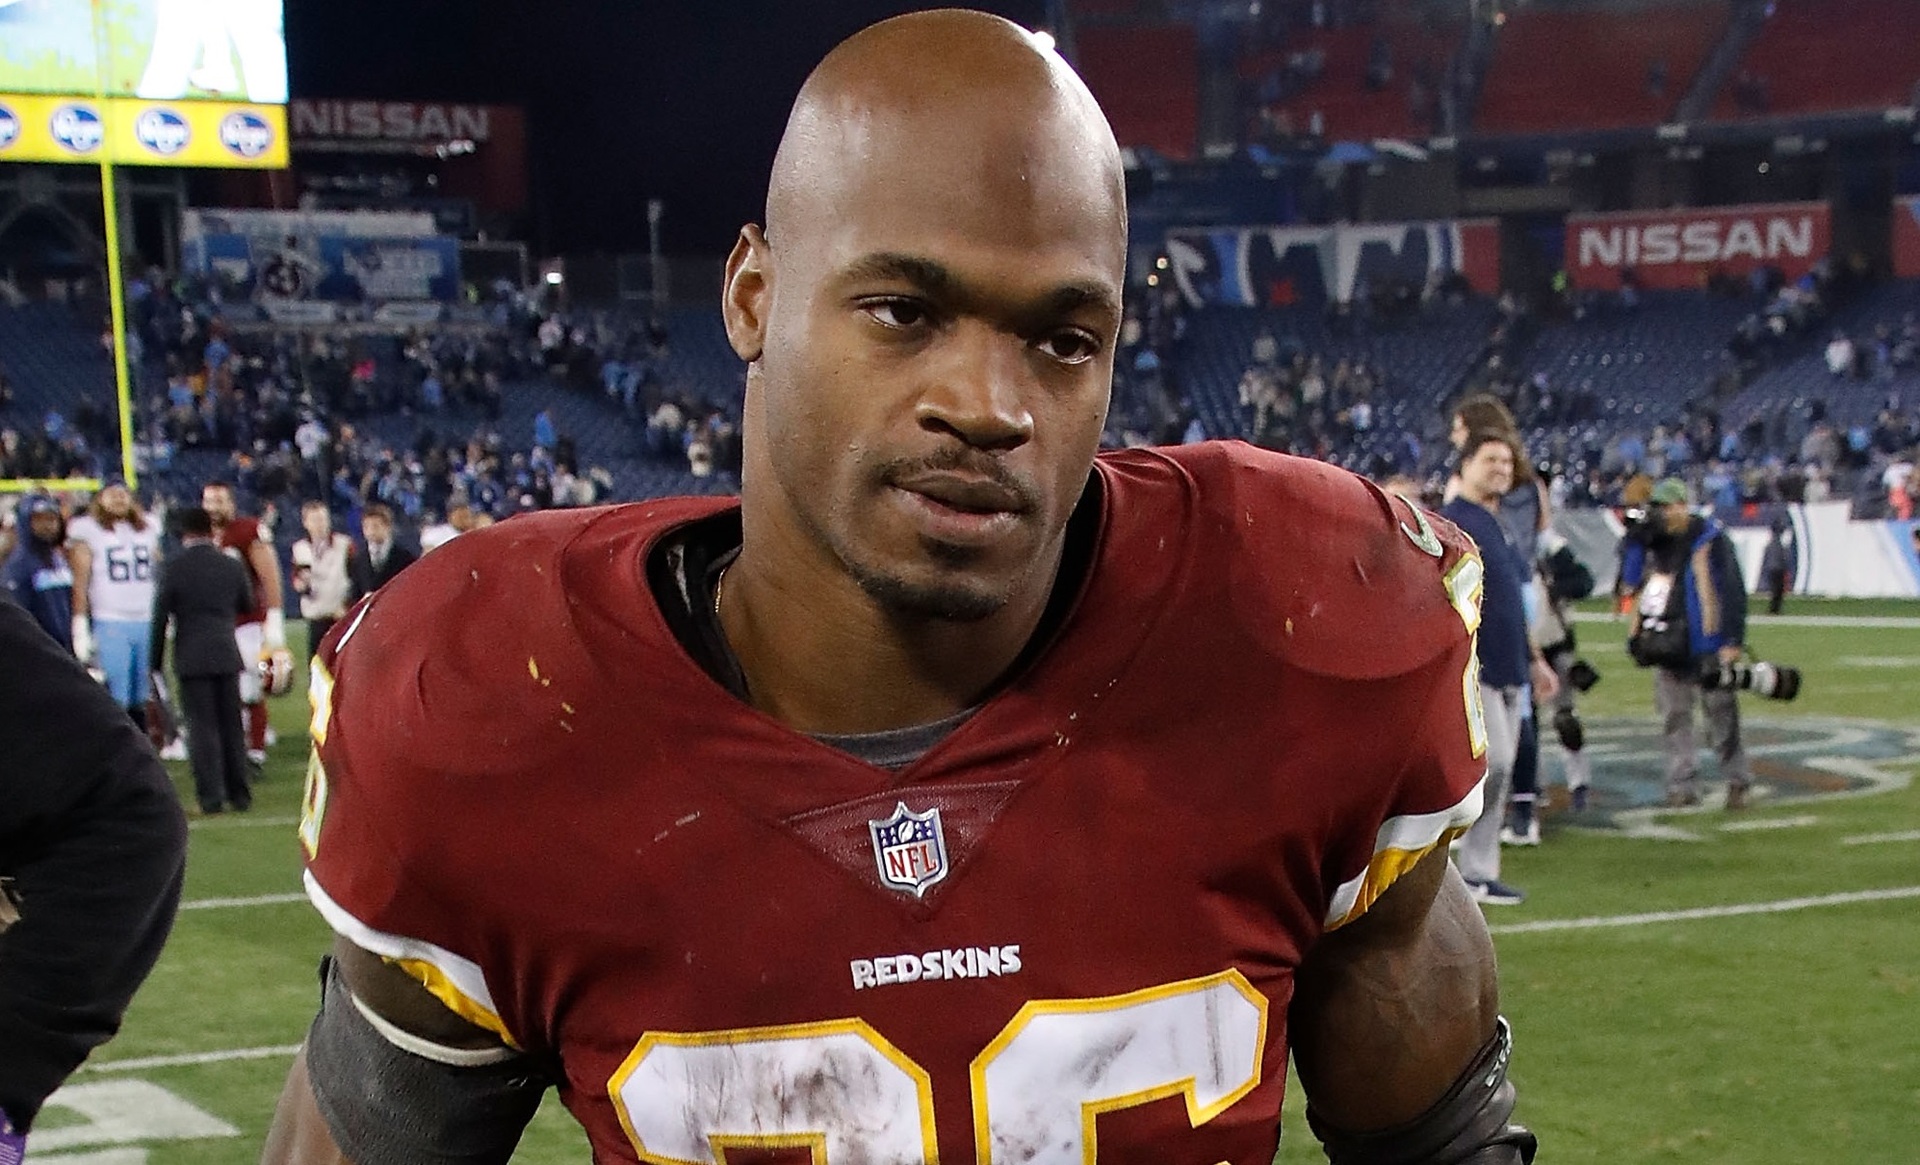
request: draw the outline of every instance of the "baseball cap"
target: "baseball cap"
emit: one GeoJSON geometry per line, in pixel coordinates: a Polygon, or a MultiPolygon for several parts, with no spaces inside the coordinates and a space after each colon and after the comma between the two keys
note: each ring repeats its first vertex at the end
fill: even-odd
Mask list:
{"type": "Polygon", "coordinates": [[[1649,497],[1650,503],[1655,505],[1684,504],[1688,501],[1687,487],[1681,479],[1669,477],[1662,480],[1654,486],[1649,497]]]}

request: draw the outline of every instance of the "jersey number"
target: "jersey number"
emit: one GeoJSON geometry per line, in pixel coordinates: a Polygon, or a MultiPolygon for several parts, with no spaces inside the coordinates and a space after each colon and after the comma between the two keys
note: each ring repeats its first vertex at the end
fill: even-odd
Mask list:
{"type": "MultiPolygon", "coordinates": [[[[872,1162],[894,1165],[938,1165],[931,1077],[860,1018],[706,1033],[649,1033],[608,1084],[610,1096],[640,1160],[658,1165],[715,1165],[731,1149],[806,1148],[814,1165],[872,1162]]],[[[1193,1128],[1209,1122],[1260,1084],[1269,1003],[1237,969],[1109,998],[1028,1002],[972,1062],[970,1070],[977,1165],[1018,1162],[1040,1165],[1094,1165],[1097,1115],[1169,1097],[1182,1097],[1193,1128]]]]}
{"type": "Polygon", "coordinates": [[[119,583],[130,582],[146,582],[152,580],[153,570],[150,548],[144,546],[136,546],[130,549],[123,546],[113,546],[106,550],[107,575],[110,581],[119,583]]]}

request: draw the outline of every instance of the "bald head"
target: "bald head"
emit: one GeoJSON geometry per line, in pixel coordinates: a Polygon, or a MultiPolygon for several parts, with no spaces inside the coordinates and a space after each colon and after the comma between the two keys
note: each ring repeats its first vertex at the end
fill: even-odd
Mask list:
{"type": "Polygon", "coordinates": [[[1060,556],[1067,520],[1086,486],[1106,413],[1126,268],[1125,178],[1113,136],[1094,100],[1066,63],[1018,26],[985,14],[950,10],[909,15],[872,26],[834,49],[803,86],[775,161],[764,228],[745,226],[729,260],[723,309],[731,345],[749,365],[741,428],[743,563],[806,562],[898,617],[957,621],[1038,617],[1060,556]]]}
{"type": "Polygon", "coordinates": [[[1124,172],[1113,133],[1092,95],[1064,60],[1023,27],[991,14],[957,8],[907,14],[871,26],[838,45],[809,76],[795,103],[774,164],[767,205],[767,235],[776,244],[818,229],[820,216],[844,215],[850,184],[878,170],[896,169],[891,186],[905,191],[917,177],[895,168],[913,165],[930,178],[929,160],[945,160],[939,171],[964,169],[1016,196],[1004,210],[1018,212],[1043,197],[1066,198],[1081,211],[1114,216],[1124,250],[1124,172]]]}

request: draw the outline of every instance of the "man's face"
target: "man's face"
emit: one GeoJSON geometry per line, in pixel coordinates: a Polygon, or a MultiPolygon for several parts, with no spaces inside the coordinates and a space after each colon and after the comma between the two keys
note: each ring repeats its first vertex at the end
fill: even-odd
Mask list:
{"type": "Polygon", "coordinates": [[[99,499],[102,510],[111,517],[118,518],[127,517],[131,511],[132,500],[129,490],[123,485],[109,485],[101,493],[99,499]]]}
{"type": "Polygon", "coordinates": [[[1659,508],[1659,513],[1662,524],[1666,531],[1672,534],[1679,534],[1687,528],[1691,518],[1689,507],[1683,502],[1662,504],[1659,508]]]}
{"type": "Polygon", "coordinates": [[[390,539],[391,531],[391,525],[386,519],[375,516],[370,516],[363,519],[362,524],[363,535],[369,543],[385,543],[390,539]]]}
{"type": "Polygon", "coordinates": [[[882,115],[864,133],[857,156],[803,201],[818,204],[775,223],[776,238],[736,248],[729,276],[750,262],[764,262],[765,284],[743,313],[739,295],[729,295],[729,327],[739,349],[744,329],[760,342],[744,422],[749,503],[835,559],[867,594],[898,615],[963,621],[987,618],[1053,566],[1066,523],[1086,484],[1106,415],[1124,269],[1124,224],[1118,203],[1074,163],[1017,140],[1003,140],[997,152],[978,140],[980,127],[959,127],[951,135],[903,133],[882,115]],[[756,495],[756,476],[778,487],[756,495]]]}
{"type": "Polygon", "coordinates": [[[233,493],[227,487],[211,485],[203,488],[202,506],[207,512],[216,526],[225,525],[233,521],[237,514],[237,509],[233,493]]]}
{"type": "Polygon", "coordinates": [[[330,513],[324,507],[312,507],[305,510],[302,515],[302,524],[310,539],[316,543],[325,542],[331,535],[330,513]]]}
{"type": "Polygon", "coordinates": [[[60,538],[63,524],[60,516],[57,512],[45,511],[35,513],[30,520],[30,529],[34,538],[40,542],[49,544],[57,542],[60,538]]]}
{"type": "Polygon", "coordinates": [[[1460,473],[1463,488],[1471,496],[1480,501],[1502,497],[1511,489],[1514,471],[1514,458],[1512,450],[1503,440],[1486,441],[1462,462],[1460,473]]]}

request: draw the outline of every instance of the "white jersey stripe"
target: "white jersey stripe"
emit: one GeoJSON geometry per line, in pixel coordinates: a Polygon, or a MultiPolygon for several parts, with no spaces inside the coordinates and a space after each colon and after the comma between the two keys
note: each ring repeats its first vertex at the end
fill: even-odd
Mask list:
{"type": "Polygon", "coordinates": [[[475,963],[432,943],[379,931],[361,922],[326,893],[310,870],[302,876],[309,899],[334,932],[370,952],[388,959],[432,972],[426,986],[451,1009],[464,1018],[501,1036],[513,1046],[518,1046],[499,1017],[481,968],[475,963]],[[449,988],[455,997],[447,997],[449,988]]]}
{"type": "Polygon", "coordinates": [[[1373,854],[1365,870],[1335,889],[1325,921],[1329,929],[1344,925],[1360,915],[1389,885],[1425,854],[1471,826],[1483,810],[1484,776],[1459,803],[1432,813],[1389,817],[1377,831],[1373,854]]]}

